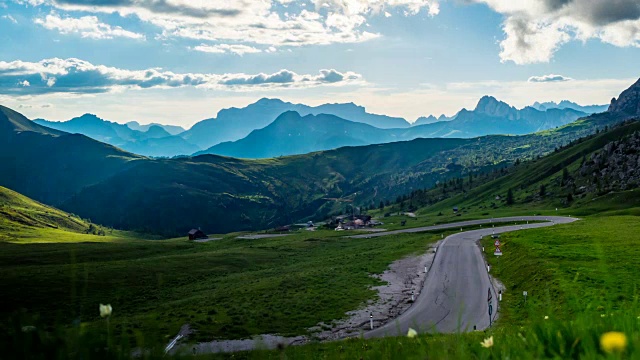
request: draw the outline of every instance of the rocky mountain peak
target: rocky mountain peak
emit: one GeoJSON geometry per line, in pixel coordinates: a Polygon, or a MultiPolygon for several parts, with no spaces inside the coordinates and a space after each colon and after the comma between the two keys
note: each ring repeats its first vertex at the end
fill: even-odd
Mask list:
{"type": "Polygon", "coordinates": [[[490,96],[483,96],[478,103],[474,111],[479,113],[483,113],[491,116],[502,117],[507,117],[517,110],[506,103],[498,100],[494,97],[490,96]]]}
{"type": "Polygon", "coordinates": [[[633,116],[640,116],[640,79],[629,88],[620,94],[619,99],[613,98],[609,107],[608,112],[624,115],[633,116]]]}

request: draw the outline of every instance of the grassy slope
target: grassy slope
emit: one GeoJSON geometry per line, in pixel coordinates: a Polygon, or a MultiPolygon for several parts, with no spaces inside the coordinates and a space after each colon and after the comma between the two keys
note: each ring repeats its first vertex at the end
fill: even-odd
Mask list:
{"type": "Polygon", "coordinates": [[[114,317],[115,324],[132,323],[150,331],[157,325],[157,335],[172,335],[186,322],[200,332],[196,336],[202,340],[216,337],[234,338],[263,333],[299,334],[320,322],[341,318],[346,311],[354,309],[375,295],[369,287],[379,282],[368,275],[384,271],[391,262],[408,254],[424,251],[429,243],[440,236],[409,235],[360,241],[341,238],[339,233],[328,231],[311,233],[305,232],[285,238],[257,240],[236,240],[232,235],[221,241],[198,244],[181,239],[155,242],[146,242],[133,240],[105,243],[44,244],[22,245],[0,243],[0,265],[3,276],[0,308],[5,316],[22,307],[32,314],[39,314],[48,324],[57,319],[65,323],[77,316],[89,323],[97,321],[96,305],[101,302],[112,304],[118,317],[114,317]]]}

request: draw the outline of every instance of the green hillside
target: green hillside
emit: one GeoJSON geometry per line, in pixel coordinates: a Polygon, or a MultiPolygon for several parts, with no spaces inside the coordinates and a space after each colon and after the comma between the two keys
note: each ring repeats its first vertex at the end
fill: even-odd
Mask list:
{"type": "Polygon", "coordinates": [[[0,242],[25,244],[46,243],[108,242],[136,238],[137,234],[114,230],[95,224],[90,221],[49,206],[40,203],[9,189],[0,186],[0,242]]]}
{"type": "MultiPolygon", "coordinates": [[[[545,157],[510,167],[504,171],[505,175],[495,174],[495,181],[490,177],[484,182],[482,177],[476,178],[475,183],[469,184],[468,178],[462,179],[462,186],[450,186],[447,200],[442,201],[443,185],[415,196],[415,206],[420,206],[426,199],[427,205],[418,212],[425,214],[450,213],[453,207],[458,207],[466,210],[491,214],[499,214],[503,211],[525,210],[541,208],[559,208],[576,215],[589,214],[598,212],[597,204],[603,203],[607,207],[616,206],[605,199],[610,192],[627,190],[636,187],[637,183],[629,184],[628,188],[618,187],[605,188],[602,184],[600,189],[595,189],[599,176],[592,176],[593,171],[587,174],[580,170],[583,164],[588,164],[591,158],[613,142],[619,142],[629,138],[636,139],[640,130],[640,121],[629,121],[608,131],[587,137],[570,146],[560,149],[545,157]],[[513,204],[508,205],[507,200],[509,189],[513,195],[513,204]]],[[[634,204],[621,203],[619,207],[624,208],[634,204]]]]}
{"type": "Polygon", "coordinates": [[[2,236],[8,232],[14,231],[18,232],[25,227],[58,229],[78,232],[84,232],[91,226],[86,222],[76,217],[54,208],[46,206],[4,187],[0,187],[0,231],[2,236]]]}
{"type": "MultiPolygon", "coordinates": [[[[28,130],[29,121],[17,113],[5,110],[8,115],[1,119],[0,136],[5,140],[0,145],[0,186],[6,186],[35,199],[111,227],[172,236],[180,235],[196,226],[213,233],[270,228],[306,219],[321,219],[346,210],[347,205],[370,208],[420,189],[425,189],[473,174],[480,174],[486,178],[517,162],[532,160],[627,119],[631,116],[626,112],[610,112],[593,115],[562,127],[533,134],[520,136],[488,136],[470,139],[417,139],[412,141],[357,147],[347,147],[308,154],[261,160],[242,160],[210,155],[164,160],[155,160],[135,155],[80,135],[42,133],[43,127],[28,130]]],[[[636,101],[622,98],[619,103],[636,101]]]]}

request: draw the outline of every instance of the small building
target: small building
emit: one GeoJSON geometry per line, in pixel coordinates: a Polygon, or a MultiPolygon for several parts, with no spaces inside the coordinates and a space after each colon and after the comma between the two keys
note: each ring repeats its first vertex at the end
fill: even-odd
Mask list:
{"type": "Polygon", "coordinates": [[[193,240],[204,239],[208,238],[208,237],[204,232],[199,229],[191,229],[188,234],[189,240],[193,240]]]}

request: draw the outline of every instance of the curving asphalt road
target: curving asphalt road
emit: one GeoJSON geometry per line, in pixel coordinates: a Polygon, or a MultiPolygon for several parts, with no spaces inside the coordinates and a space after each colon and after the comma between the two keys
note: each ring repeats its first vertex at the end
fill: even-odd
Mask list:
{"type": "MultiPolygon", "coordinates": [[[[523,216],[469,221],[425,227],[350,236],[352,238],[365,238],[404,233],[412,233],[443,229],[458,228],[473,225],[522,221],[545,221],[547,222],[524,225],[493,227],[457,233],[445,238],[439,246],[434,260],[428,273],[422,290],[414,303],[408,310],[392,321],[378,328],[364,333],[364,338],[405,335],[410,327],[420,332],[440,332],[447,333],[473,330],[474,324],[479,331],[489,326],[487,295],[489,288],[492,293],[493,318],[497,317],[497,295],[490,281],[482,254],[476,242],[482,236],[519,230],[543,227],[574,222],[577,218],[550,216],[523,216]]],[[[303,337],[285,338],[269,335],[263,335],[252,339],[215,341],[196,345],[195,350],[198,354],[223,352],[246,351],[258,348],[275,349],[280,343],[295,344],[304,344],[303,337]]]]}
{"type": "Polygon", "coordinates": [[[545,222],[525,225],[494,227],[463,232],[449,236],[438,247],[434,261],[428,272],[423,288],[413,305],[392,322],[364,334],[364,338],[405,335],[410,327],[420,332],[437,332],[448,333],[473,330],[474,325],[479,330],[489,327],[488,302],[488,291],[492,293],[493,318],[496,317],[498,305],[496,292],[490,281],[485,262],[476,241],[485,236],[524,229],[530,229],[574,222],[577,218],[549,216],[527,216],[471,221],[380,233],[354,236],[356,238],[433,230],[483,224],[494,222],[527,221],[547,221],[545,222]]]}

